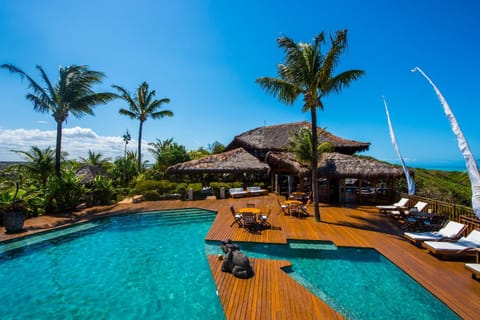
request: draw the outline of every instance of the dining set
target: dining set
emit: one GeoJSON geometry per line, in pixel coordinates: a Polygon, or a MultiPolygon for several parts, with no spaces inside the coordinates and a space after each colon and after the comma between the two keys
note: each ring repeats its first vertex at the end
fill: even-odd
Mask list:
{"type": "Polygon", "coordinates": [[[279,202],[281,208],[285,215],[288,215],[298,217],[304,217],[309,215],[307,209],[307,208],[310,203],[310,195],[304,192],[293,192],[287,197],[289,198],[282,203],[279,202]]]}
{"type": "Polygon", "coordinates": [[[244,228],[250,232],[257,233],[263,229],[271,228],[271,225],[268,219],[271,211],[265,212],[251,204],[247,204],[247,207],[243,207],[235,210],[233,206],[230,207],[231,212],[234,219],[231,225],[237,224],[239,226],[244,228]]]}

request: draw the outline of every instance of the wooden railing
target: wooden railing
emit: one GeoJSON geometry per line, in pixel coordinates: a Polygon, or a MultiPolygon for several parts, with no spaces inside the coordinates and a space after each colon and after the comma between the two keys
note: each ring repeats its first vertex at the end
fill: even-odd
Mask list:
{"type": "Polygon", "coordinates": [[[471,233],[470,232],[475,229],[480,229],[480,219],[476,217],[475,213],[474,213],[472,208],[461,205],[454,204],[427,198],[414,195],[402,194],[401,193],[401,197],[410,199],[410,208],[419,201],[427,202],[430,205],[426,209],[434,213],[444,215],[450,220],[455,221],[463,223],[467,225],[467,229],[465,234],[471,233]]]}

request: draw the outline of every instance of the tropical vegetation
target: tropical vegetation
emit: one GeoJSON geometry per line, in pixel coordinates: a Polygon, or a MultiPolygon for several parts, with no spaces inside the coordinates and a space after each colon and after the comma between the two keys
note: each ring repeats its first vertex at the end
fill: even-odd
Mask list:
{"type": "MultiPolygon", "coordinates": [[[[341,55],[347,49],[347,30],[336,31],[335,36],[330,36],[330,48],[324,55],[320,48],[326,41],[324,32],[319,33],[314,39],[313,43],[297,43],[289,37],[281,37],[277,39],[278,46],[285,51],[285,63],[277,65],[278,78],[268,77],[262,77],[255,80],[261,87],[287,105],[293,105],[299,96],[303,96],[303,105],[302,112],[311,112],[312,152],[311,169],[313,182],[317,181],[318,161],[317,112],[317,108],[323,111],[324,105],[322,99],[329,94],[334,92],[339,93],[344,87],[348,87],[350,83],[362,76],[365,72],[361,70],[349,70],[334,75],[335,69],[339,64],[341,55]]],[[[316,221],[320,221],[320,215],[318,199],[318,187],[316,183],[312,183],[314,208],[316,221]]]]}
{"type": "Polygon", "coordinates": [[[78,118],[88,115],[93,115],[93,107],[99,104],[105,104],[116,97],[116,95],[106,92],[97,93],[93,90],[93,86],[102,82],[105,75],[102,72],[90,70],[87,66],[77,66],[75,65],[59,68],[59,81],[54,86],[42,67],[37,65],[36,68],[39,72],[45,87],[43,87],[27,74],[17,67],[11,64],[4,64],[0,67],[8,70],[12,73],[17,74],[22,78],[26,78],[28,82],[31,93],[26,94],[26,98],[33,104],[34,110],[43,113],[51,113],[57,124],[57,133],[55,153],[55,172],[58,177],[61,173],[60,165],[61,159],[62,126],[70,114],[78,118]]]}
{"type": "Polygon", "coordinates": [[[166,98],[158,99],[153,99],[156,93],[155,90],[149,91],[149,86],[147,82],[143,82],[137,89],[135,94],[133,96],[123,87],[116,85],[112,86],[120,93],[119,97],[127,102],[129,109],[121,108],[119,111],[120,114],[125,115],[131,118],[139,121],[138,146],[137,155],[138,159],[137,163],[139,172],[142,170],[142,160],[141,162],[142,155],[141,151],[143,124],[148,118],[159,119],[166,117],[173,117],[173,112],[169,110],[159,110],[163,105],[170,102],[170,99],[166,98]]]}

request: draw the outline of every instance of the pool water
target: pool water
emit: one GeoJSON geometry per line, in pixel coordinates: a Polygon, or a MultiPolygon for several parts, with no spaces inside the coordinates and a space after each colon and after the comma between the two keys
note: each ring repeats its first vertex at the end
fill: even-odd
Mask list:
{"type": "Polygon", "coordinates": [[[0,245],[0,320],[12,319],[225,319],[204,250],[204,238],[215,217],[215,212],[193,209],[186,210],[163,211],[107,218],[94,223],[89,223],[0,245]]]}
{"type": "MultiPolygon", "coordinates": [[[[331,243],[291,241],[288,245],[255,244],[251,243],[237,243],[245,254],[250,257],[289,260],[293,266],[288,272],[294,278],[316,295],[348,319],[420,319],[425,320],[432,319],[460,319],[454,312],[409,276],[374,249],[366,249],[337,247],[331,243]]],[[[208,242],[206,251],[212,254],[219,254],[218,243],[208,242]]]]}

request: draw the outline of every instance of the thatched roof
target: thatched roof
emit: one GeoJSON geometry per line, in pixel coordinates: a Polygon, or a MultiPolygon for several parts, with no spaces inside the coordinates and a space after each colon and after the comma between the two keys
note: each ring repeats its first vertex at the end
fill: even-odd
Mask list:
{"type": "MultiPolygon", "coordinates": [[[[401,168],[372,159],[356,156],[342,154],[333,152],[335,153],[323,153],[318,164],[318,176],[323,177],[350,178],[361,178],[365,179],[378,178],[399,178],[403,176],[403,172],[401,168]]],[[[294,154],[290,152],[268,152],[266,158],[266,162],[273,168],[287,169],[296,175],[302,177],[307,175],[310,169],[296,161],[294,154]]]]}
{"type": "MultiPolygon", "coordinates": [[[[254,154],[261,156],[270,151],[285,151],[288,144],[288,139],[291,132],[298,132],[301,128],[306,127],[311,128],[309,121],[300,122],[277,125],[259,127],[235,136],[233,141],[225,149],[230,150],[240,147],[242,147],[254,154]]],[[[320,128],[316,131],[318,132],[319,144],[325,142],[329,142],[333,145],[334,151],[347,154],[368,150],[370,143],[367,143],[344,139],[334,135],[320,128]]]]}
{"type": "Polygon", "coordinates": [[[401,178],[404,174],[402,169],[377,160],[357,156],[353,156],[337,153],[323,153],[318,165],[318,174],[325,177],[334,176],[342,178],[401,178]]]}
{"type": "Polygon", "coordinates": [[[100,176],[109,177],[109,175],[106,171],[106,170],[101,167],[95,165],[85,164],[87,165],[83,165],[76,170],[75,175],[79,178],[81,183],[86,184],[90,183],[94,180],[96,176],[100,176]]]}
{"type": "Polygon", "coordinates": [[[282,151],[271,151],[266,154],[265,161],[272,168],[283,169],[297,176],[302,177],[306,176],[310,173],[310,168],[301,164],[301,163],[296,160],[294,153],[290,152],[282,151]]]}
{"type": "Polygon", "coordinates": [[[249,173],[253,172],[258,173],[269,173],[269,166],[262,162],[242,148],[238,148],[229,151],[204,157],[200,159],[188,161],[171,166],[167,169],[167,173],[241,173],[245,172],[249,173]]]}

